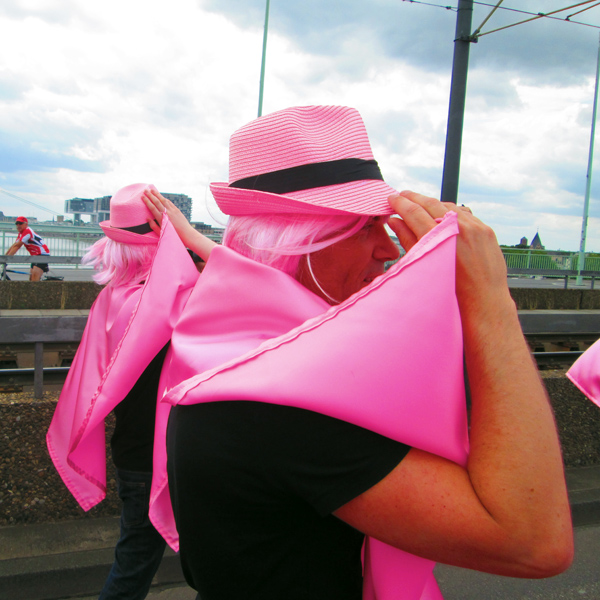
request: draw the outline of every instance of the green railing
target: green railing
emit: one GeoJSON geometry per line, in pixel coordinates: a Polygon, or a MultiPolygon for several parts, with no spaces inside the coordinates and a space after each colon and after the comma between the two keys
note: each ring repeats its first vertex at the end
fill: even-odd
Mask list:
{"type": "MultiPolygon", "coordinates": [[[[101,238],[104,232],[98,227],[80,227],[52,225],[32,224],[32,229],[42,237],[48,246],[51,255],[60,256],[83,256],[94,242],[101,238]]],[[[4,255],[16,240],[17,233],[13,223],[0,223],[0,255],[4,255]]],[[[23,248],[20,253],[27,253],[23,248]]]]}
{"type": "MultiPolygon", "coordinates": [[[[560,276],[560,271],[579,270],[579,254],[576,252],[568,252],[522,249],[502,248],[503,253],[508,269],[557,270],[557,276],[560,276]]],[[[581,270],[590,271],[600,271],[600,257],[592,253],[585,254],[584,264],[581,266],[581,270]]]]}

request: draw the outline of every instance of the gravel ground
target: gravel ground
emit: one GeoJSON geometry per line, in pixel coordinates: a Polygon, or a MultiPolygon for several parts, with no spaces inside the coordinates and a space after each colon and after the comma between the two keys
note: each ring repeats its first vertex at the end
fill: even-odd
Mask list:
{"type": "MultiPolygon", "coordinates": [[[[114,469],[107,444],[107,498],[86,514],[77,504],[58,475],[50,459],[45,442],[45,437],[60,391],[46,392],[42,400],[35,400],[32,393],[0,393],[0,526],[27,523],[35,523],[84,518],[116,516],[120,515],[120,502],[117,496],[114,469]]],[[[584,397],[566,378],[563,371],[543,371],[542,375],[552,401],[561,438],[566,467],[573,467],[600,464],[600,412],[597,407],[584,397]]],[[[111,414],[107,419],[107,437],[112,434],[114,422],[111,414]]]]}
{"type": "Polygon", "coordinates": [[[540,372],[551,400],[563,450],[563,457],[566,467],[573,467],[590,466],[600,463],[600,411],[597,406],[583,395],[565,376],[565,371],[551,370],[540,372]]]}
{"type": "MultiPolygon", "coordinates": [[[[45,392],[42,400],[33,399],[33,393],[0,393],[0,526],[54,521],[78,518],[116,516],[120,515],[120,502],[116,494],[116,485],[112,460],[107,455],[107,496],[105,500],[86,513],[78,505],[60,478],[50,459],[45,441],[45,437],[60,392],[45,392]]],[[[110,436],[114,425],[110,416],[107,420],[107,431],[110,436]]]]}

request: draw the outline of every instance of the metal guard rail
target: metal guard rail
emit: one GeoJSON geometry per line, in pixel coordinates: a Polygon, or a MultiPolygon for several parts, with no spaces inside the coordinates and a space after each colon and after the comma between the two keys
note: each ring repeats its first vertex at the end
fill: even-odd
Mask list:
{"type": "MultiPolygon", "coordinates": [[[[0,316],[0,344],[34,344],[34,396],[40,399],[43,395],[43,343],[79,343],[87,322],[87,314],[73,315],[48,315],[42,316],[0,316]]],[[[600,311],[557,310],[559,311],[519,311],[519,318],[524,335],[529,335],[542,333],[555,334],[572,334],[593,333],[595,340],[600,336],[600,311]]],[[[57,367],[52,370],[65,372],[68,367],[57,367]]]]}
{"type": "Polygon", "coordinates": [[[519,268],[508,268],[507,271],[508,275],[536,275],[555,278],[565,278],[564,289],[568,289],[568,282],[569,278],[582,277],[591,278],[591,289],[594,289],[595,281],[596,278],[600,278],[600,271],[594,270],[584,270],[580,271],[576,270],[554,269],[541,269],[519,268]]]}
{"type": "Polygon", "coordinates": [[[80,342],[87,320],[87,315],[76,315],[55,316],[47,315],[43,317],[1,317],[0,322],[0,344],[34,344],[34,397],[40,399],[43,395],[43,349],[44,343],[55,343],[59,342],[76,343],[80,342]]]}
{"type": "Polygon", "coordinates": [[[81,257],[73,256],[34,256],[14,255],[10,256],[4,255],[0,255],[0,265],[7,264],[23,264],[38,263],[61,264],[81,264],[81,257]]]}

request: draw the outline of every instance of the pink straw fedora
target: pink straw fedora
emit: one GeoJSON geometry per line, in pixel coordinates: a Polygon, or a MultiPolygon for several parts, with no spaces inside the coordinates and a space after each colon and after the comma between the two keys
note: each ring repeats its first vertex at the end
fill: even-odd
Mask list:
{"type": "Polygon", "coordinates": [[[290,108],[261,117],[242,127],[233,134],[230,141],[229,183],[211,183],[210,188],[220,209],[227,215],[248,215],[270,213],[342,214],[388,215],[393,212],[386,198],[396,191],[386,184],[374,159],[364,124],[358,111],[352,108],[336,106],[308,106],[290,108]]]}
{"type": "Polygon", "coordinates": [[[149,224],[153,217],[142,199],[143,194],[146,189],[158,191],[153,184],[137,183],[122,188],[113,195],[110,201],[110,220],[101,222],[100,225],[106,236],[115,241],[126,244],[149,245],[158,243],[158,235],[153,232],[149,224]]]}

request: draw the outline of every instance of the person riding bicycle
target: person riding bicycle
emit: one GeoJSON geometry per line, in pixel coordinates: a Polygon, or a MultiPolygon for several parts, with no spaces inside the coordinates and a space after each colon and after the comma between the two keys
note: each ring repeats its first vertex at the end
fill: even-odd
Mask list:
{"type": "MultiPolygon", "coordinates": [[[[15,223],[18,233],[17,239],[14,244],[10,247],[6,253],[7,256],[15,255],[20,248],[24,246],[31,256],[51,256],[48,247],[41,236],[37,234],[29,227],[27,218],[23,216],[18,216],[15,223]]],[[[31,263],[30,276],[29,281],[39,281],[44,273],[49,271],[48,263],[31,263]]]]}

